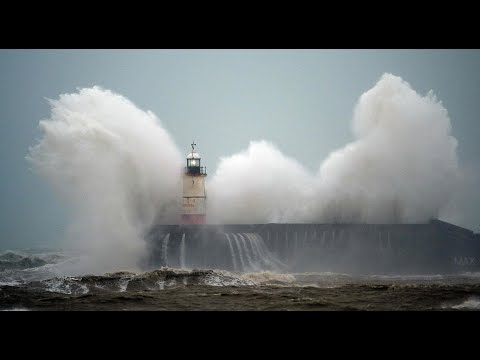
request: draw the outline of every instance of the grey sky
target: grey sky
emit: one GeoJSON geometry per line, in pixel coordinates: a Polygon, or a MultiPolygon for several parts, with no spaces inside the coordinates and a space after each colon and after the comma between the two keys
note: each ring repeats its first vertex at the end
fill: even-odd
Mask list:
{"type": "MultiPolygon", "coordinates": [[[[45,98],[56,99],[62,93],[74,92],[76,88],[98,85],[124,95],[144,110],[151,110],[158,116],[185,155],[193,138],[210,173],[214,173],[220,156],[232,154],[246,148],[250,140],[266,139],[274,143],[283,153],[296,159],[310,170],[315,172],[326,155],[353,139],[350,124],[353,108],[359,96],[374,85],[385,71],[402,77],[421,95],[432,89],[448,110],[452,123],[452,132],[459,142],[458,152],[460,164],[470,172],[478,172],[480,122],[477,117],[480,111],[480,50],[0,50],[0,158],[2,162],[2,183],[0,187],[0,248],[55,245],[62,238],[66,221],[62,207],[44,181],[29,171],[24,156],[39,136],[38,121],[49,116],[49,106],[45,98]]],[[[474,182],[469,205],[470,212],[463,225],[479,231],[480,221],[477,216],[480,208],[480,198],[474,182]]]]}

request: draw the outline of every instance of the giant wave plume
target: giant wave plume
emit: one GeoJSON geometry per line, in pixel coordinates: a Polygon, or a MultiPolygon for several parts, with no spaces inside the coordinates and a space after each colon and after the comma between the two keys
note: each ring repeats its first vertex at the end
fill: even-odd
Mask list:
{"type": "Polygon", "coordinates": [[[333,152],[324,160],[316,174],[310,174],[295,160],[285,156],[268,141],[252,141],[245,151],[221,159],[217,171],[209,185],[210,204],[213,219],[219,222],[261,223],[266,222],[313,222],[422,223],[437,217],[455,186],[459,175],[456,151],[457,141],[451,134],[451,126],[447,111],[431,91],[425,96],[418,95],[402,78],[385,73],[374,87],[362,95],[355,107],[352,125],[356,139],[342,148],[333,152]]]}
{"type": "Polygon", "coordinates": [[[172,139],[153,113],[140,110],[134,104],[124,97],[98,87],[80,89],[78,93],[61,95],[59,100],[50,100],[51,114],[49,119],[40,121],[42,136],[38,144],[31,148],[27,158],[39,174],[46,178],[58,195],[65,201],[70,211],[71,221],[67,238],[70,245],[89,254],[90,263],[85,266],[91,271],[113,271],[119,268],[130,270],[136,269],[138,259],[145,251],[143,236],[145,229],[159,221],[172,222],[179,210],[177,198],[181,192],[178,171],[183,161],[172,139]]]}

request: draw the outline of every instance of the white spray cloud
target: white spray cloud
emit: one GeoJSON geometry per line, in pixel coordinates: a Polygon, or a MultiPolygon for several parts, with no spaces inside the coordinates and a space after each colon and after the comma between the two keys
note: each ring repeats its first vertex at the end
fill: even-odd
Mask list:
{"type": "Polygon", "coordinates": [[[90,263],[85,264],[89,271],[111,271],[121,269],[135,269],[145,250],[143,236],[152,223],[177,221],[179,212],[178,199],[181,193],[180,172],[183,160],[169,135],[161,126],[153,113],[140,110],[126,98],[98,87],[80,89],[78,93],[61,95],[59,100],[50,100],[51,118],[39,122],[43,136],[37,145],[31,148],[27,158],[33,165],[35,170],[49,181],[55,191],[66,201],[72,213],[72,220],[68,238],[73,246],[88,252],[90,263]]]}
{"type": "Polygon", "coordinates": [[[309,174],[293,159],[286,157],[270,143],[263,141],[251,142],[248,149],[232,156],[221,159],[216,172],[211,182],[207,183],[209,221],[225,223],[254,223],[300,221],[304,215],[303,203],[311,187],[311,180],[309,174]]]}
{"type": "Polygon", "coordinates": [[[456,141],[450,134],[451,127],[447,111],[431,92],[421,97],[401,78],[385,73],[375,86],[361,96],[354,111],[353,128],[356,140],[341,149],[330,154],[316,175],[309,175],[295,161],[284,156],[270,144],[263,142],[252,142],[248,150],[221,160],[217,172],[209,185],[210,193],[211,219],[215,222],[359,222],[382,223],[412,223],[425,222],[438,216],[458,178],[458,167],[456,153],[456,141]]]}

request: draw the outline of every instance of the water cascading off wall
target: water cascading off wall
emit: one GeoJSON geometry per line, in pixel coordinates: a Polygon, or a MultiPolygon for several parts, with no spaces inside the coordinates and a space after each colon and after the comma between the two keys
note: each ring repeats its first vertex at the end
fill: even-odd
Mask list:
{"type": "Polygon", "coordinates": [[[201,268],[213,268],[244,272],[271,271],[281,271],[285,266],[274,253],[269,250],[260,234],[256,233],[214,232],[202,236],[201,232],[180,232],[172,231],[167,233],[161,232],[150,237],[149,241],[151,245],[148,268],[157,268],[161,266],[186,269],[201,268]]]}

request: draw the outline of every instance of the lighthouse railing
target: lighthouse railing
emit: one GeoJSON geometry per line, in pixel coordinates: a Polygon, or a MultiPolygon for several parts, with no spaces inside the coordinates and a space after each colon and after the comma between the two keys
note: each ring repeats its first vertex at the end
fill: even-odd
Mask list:
{"type": "Polygon", "coordinates": [[[185,167],[184,170],[186,174],[202,175],[206,175],[207,173],[206,171],[206,167],[185,167]]]}

